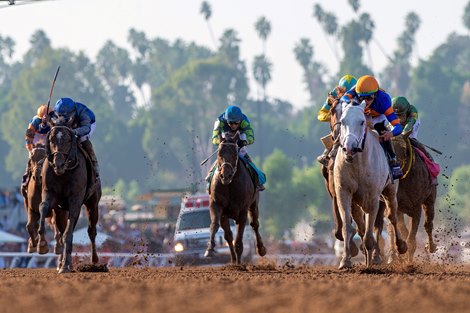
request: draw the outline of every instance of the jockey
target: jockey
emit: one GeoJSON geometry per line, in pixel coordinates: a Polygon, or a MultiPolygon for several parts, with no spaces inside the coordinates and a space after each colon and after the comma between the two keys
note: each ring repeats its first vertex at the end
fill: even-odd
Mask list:
{"type": "MultiPolygon", "coordinates": [[[[252,161],[245,146],[253,144],[254,140],[254,134],[249,120],[245,114],[243,114],[240,108],[236,106],[229,106],[217,119],[214,125],[212,137],[212,143],[216,145],[220,144],[220,138],[224,138],[226,132],[240,132],[240,139],[238,143],[239,149],[239,156],[253,166],[255,171],[258,173],[259,171],[252,161]]],[[[261,191],[265,189],[263,185],[259,183],[259,179],[257,179],[257,190],[261,191]]],[[[211,173],[214,167],[213,166],[210,172],[211,173]]],[[[210,174],[209,174],[208,179],[210,179],[210,174]]]]}
{"type": "Polygon", "coordinates": [[[417,137],[420,125],[420,121],[418,115],[418,111],[415,106],[411,105],[406,98],[402,96],[392,98],[392,106],[395,113],[398,117],[403,128],[402,135],[409,135],[410,141],[412,145],[421,150],[432,161],[434,160],[422,143],[418,141],[417,137]]]}
{"type": "Polygon", "coordinates": [[[372,76],[366,75],[359,78],[355,87],[348,91],[340,100],[349,104],[351,101],[360,102],[365,101],[366,107],[364,111],[366,115],[372,118],[372,123],[375,129],[379,131],[380,138],[382,139],[383,145],[388,154],[393,179],[397,179],[403,176],[392,145],[391,140],[392,137],[400,135],[403,129],[399,119],[395,114],[393,110],[390,95],[380,88],[377,80],[372,76]],[[378,128],[378,124],[386,120],[391,124],[391,130],[387,129],[383,130],[378,128]]]}
{"type": "MultiPolygon", "coordinates": [[[[331,109],[335,109],[336,105],[338,104],[341,97],[349,90],[356,85],[357,79],[353,75],[346,74],[339,80],[338,85],[329,92],[324,104],[318,112],[317,115],[318,120],[324,122],[329,122],[331,117],[331,109]]],[[[331,148],[326,148],[321,155],[317,157],[317,161],[326,166],[327,166],[329,159],[334,156],[334,152],[330,154],[331,148]]]]}
{"type": "Polygon", "coordinates": [[[30,158],[33,150],[36,145],[44,145],[45,147],[47,134],[51,127],[47,123],[47,113],[49,113],[48,109],[46,104],[43,104],[38,107],[37,111],[37,115],[32,118],[28,125],[25,136],[26,148],[29,154],[28,162],[26,172],[23,176],[22,184],[24,185],[28,182],[30,174],[30,158]]]}
{"type": "Polygon", "coordinates": [[[67,126],[72,128],[75,136],[79,138],[80,143],[89,156],[93,166],[96,176],[99,177],[99,168],[97,159],[90,139],[96,127],[96,122],[94,113],[84,104],[76,102],[69,98],[61,98],[55,103],[54,112],[55,117],[64,121],[67,126]]]}

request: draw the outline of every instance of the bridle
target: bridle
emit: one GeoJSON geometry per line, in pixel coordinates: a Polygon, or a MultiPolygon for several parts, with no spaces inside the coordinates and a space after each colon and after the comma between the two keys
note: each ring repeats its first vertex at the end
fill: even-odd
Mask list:
{"type": "Polygon", "coordinates": [[[228,142],[223,142],[219,144],[222,145],[230,145],[235,146],[236,150],[236,152],[235,165],[233,165],[229,162],[224,161],[222,164],[218,165],[217,170],[218,168],[219,174],[224,166],[228,166],[232,169],[233,175],[230,181],[230,183],[233,178],[233,177],[237,171],[238,163],[238,154],[239,148],[237,144],[236,143],[228,142]]]}
{"type": "Polygon", "coordinates": [[[48,151],[50,152],[50,145],[49,147],[50,142],[49,138],[52,131],[53,130],[57,128],[65,130],[71,134],[71,136],[72,140],[70,148],[68,152],[58,151],[53,152],[53,153],[49,153],[48,158],[49,158],[51,164],[52,164],[53,168],[57,168],[53,160],[56,155],[63,155],[65,159],[64,163],[65,165],[65,171],[74,169],[78,166],[79,162],[77,157],[76,156],[76,149],[75,149],[74,153],[72,153],[74,149],[74,144],[76,145],[77,144],[72,141],[75,139],[70,128],[66,126],[56,126],[52,127],[48,134],[47,139],[47,143],[48,151]],[[71,167],[69,164],[74,161],[74,162],[71,167]],[[70,159],[70,157],[75,158],[75,160],[70,159]],[[75,155],[70,156],[72,155],[70,154],[75,154],[75,155]]]}
{"type": "MultiPolygon", "coordinates": [[[[363,152],[367,135],[367,124],[365,121],[362,130],[362,134],[360,138],[353,133],[349,132],[346,136],[342,137],[341,134],[341,130],[338,139],[341,141],[339,142],[340,146],[344,149],[345,145],[345,142],[348,137],[353,137],[356,142],[358,145],[358,147],[354,147],[352,150],[353,155],[359,152],[363,152]]],[[[339,121],[334,125],[338,124],[341,125],[341,121],[339,121]]],[[[354,103],[353,106],[355,106],[354,103]]]]}

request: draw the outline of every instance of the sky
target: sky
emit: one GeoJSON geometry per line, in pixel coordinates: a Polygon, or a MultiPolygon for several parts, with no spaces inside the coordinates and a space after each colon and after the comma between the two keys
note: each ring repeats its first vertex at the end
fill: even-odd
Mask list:
{"type": "MultiPolygon", "coordinates": [[[[11,36],[16,42],[16,58],[20,58],[28,48],[31,35],[37,29],[43,29],[51,40],[53,47],[68,47],[74,51],[83,50],[92,60],[107,40],[111,40],[120,46],[128,48],[127,35],[130,28],[145,32],[148,38],[160,37],[172,42],[178,38],[215,49],[205,20],[199,12],[202,0],[56,0],[25,5],[9,6],[4,1],[0,1],[0,36],[11,36]]],[[[332,76],[338,69],[338,64],[318,23],[312,16],[313,5],[318,3],[327,11],[335,11],[341,26],[355,17],[346,0],[207,0],[213,8],[210,23],[217,39],[225,29],[232,28],[237,31],[241,40],[241,57],[248,65],[252,96],[256,97],[256,86],[251,74],[251,66],[255,55],[262,54],[262,45],[253,25],[263,15],[270,21],[272,30],[267,42],[267,56],[273,64],[272,79],[267,89],[268,96],[290,101],[297,109],[308,105],[308,94],[302,79],[302,69],[295,59],[293,49],[300,38],[309,38],[314,48],[314,59],[326,66],[332,76]]],[[[422,23],[416,37],[416,46],[412,61],[416,63],[421,58],[425,58],[453,32],[469,34],[463,25],[462,16],[465,7],[469,0],[436,1],[422,0],[361,0],[361,12],[370,13],[375,23],[374,41],[371,46],[372,63],[368,63],[376,73],[383,69],[387,60],[382,50],[391,56],[396,46],[396,40],[404,28],[404,17],[412,11],[419,15],[422,23]]]]}

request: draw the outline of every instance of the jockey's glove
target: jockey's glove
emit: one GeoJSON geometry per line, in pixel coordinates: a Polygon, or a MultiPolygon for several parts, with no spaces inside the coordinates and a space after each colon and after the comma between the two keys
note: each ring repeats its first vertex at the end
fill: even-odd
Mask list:
{"type": "Polygon", "coordinates": [[[78,137],[78,133],[77,129],[73,129],[72,132],[75,137],[78,137]]]}
{"type": "Polygon", "coordinates": [[[237,143],[240,148],[241,148],[247,145],[247,141],[243,140],[238,140],[238,141],[237,143]]]}
{"type": "Polygon", "coordinates": [[[341,102],[345,102],[349,104],[351,101],[351,100],[347,95],[343,95],[345,96],[342,96],[340,100],[341,102]]]}

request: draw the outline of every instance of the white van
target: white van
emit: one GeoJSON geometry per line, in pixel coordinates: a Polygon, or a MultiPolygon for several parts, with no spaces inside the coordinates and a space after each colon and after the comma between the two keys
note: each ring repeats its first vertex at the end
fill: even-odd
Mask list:
{"type": "MultiPolygon", "coordinates": [[[[207,258],[203,256],[205,252],[210,238],[210,231],[209,194],[195,194],[183,197],[179,214],[177,220],[174,239],[175,266],[188,265],[193,265],[209,263],[229,263],[231,259],[229,247],[224,238],[224,232],[221,226],[215,236],[216,245],[215,248],[217,257],[213,258],[207,258]]],[[[250,261],[255,253],[255,246],[251,226],[248,224],[245,228],[243,244],[244,244],[243,261],[250,261]]],[[[236,226],[233,220],[229,220],[234,238],[236,234],[236,226]]]]}

